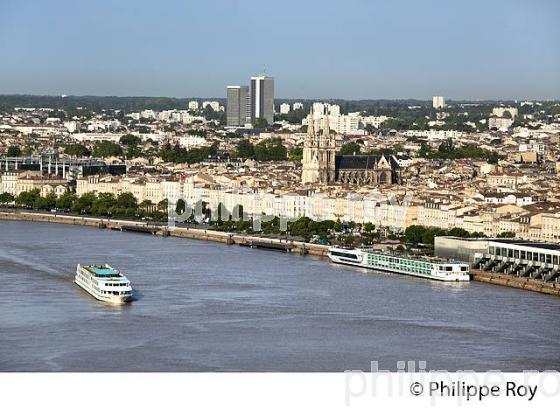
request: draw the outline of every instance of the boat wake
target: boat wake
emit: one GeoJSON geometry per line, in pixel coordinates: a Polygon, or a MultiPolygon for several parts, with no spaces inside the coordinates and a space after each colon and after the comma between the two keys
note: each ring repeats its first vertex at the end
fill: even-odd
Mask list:
{"type": "Polygon", "coordinates": [[[71,281],[72,279],[72,270],[56,269],[33,259],[32,253],[27,252],[23,255],[9,250],[0,248],[0,272],[13,273],[39,273],[48,275],[48,276],[71,281]]]}

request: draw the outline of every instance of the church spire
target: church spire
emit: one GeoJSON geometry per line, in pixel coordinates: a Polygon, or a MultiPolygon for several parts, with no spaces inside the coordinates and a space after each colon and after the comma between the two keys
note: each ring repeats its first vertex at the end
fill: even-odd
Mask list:
{"type": "Polygon", "coordinates": [[[310,137],[314,137],[315,135],[314,125],[313,110],[313,106],[311,106],[310,112],[307,118],[307,124],[308,126],[307,131],[307,135],[310,137]]]}
{"type": "Polygon", "coordinates": [[[329,117],[329,112],[327,107],[325,110],[324,117],[323,136],[326,141],[330,136],[329,117]]]}

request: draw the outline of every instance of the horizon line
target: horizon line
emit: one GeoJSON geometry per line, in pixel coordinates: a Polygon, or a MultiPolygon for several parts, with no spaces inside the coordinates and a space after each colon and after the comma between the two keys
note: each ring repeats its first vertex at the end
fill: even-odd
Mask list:
{"type": "MultiPolygon", "coordinates": [[[[227,100],[226,96],[217,97],[213,96],[184,96],[180,97],[176,96],[154,95],[112,95],[108,94],[104,95],[88,94],[43,94],[21,93],[0,93],[0,97],[35,97],[66,98],[164,98],[182,100],[190,99],[193,100],[227,100]]],[[[386,97],[370,98],[352,98],[332,97],[328,98],[322,97],[274,97],[274,100],[291,100],[295,101],[299,100],[308,101],[374,101],[408,101],[431,102],[431,97],[424,99],[413,97],[408,97],[390,98],[386,97]]],[[[461,102],[506,102],[529,101],[538,101],[549,102],[560,101],[560,98],[488,98],[480,99],[458,98],[449,98],[443,95],[446,101],[461,102]]],[[[441,94],[434,94],[434,96],[440,96],[441,94]]]]}

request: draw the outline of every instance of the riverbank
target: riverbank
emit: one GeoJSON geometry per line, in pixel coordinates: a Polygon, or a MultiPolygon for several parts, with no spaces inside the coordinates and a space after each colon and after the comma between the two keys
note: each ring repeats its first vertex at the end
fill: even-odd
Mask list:
{"type": "MultiPolygon", "coordinates": [[[[39,222],[67,224],[106,229],[149,233],[160,236],[170,236],[174,237],[217,242],[230,245],[235,244],[252,248],[279,250],[289,253],[306,254],[327,257],[328,246],[290,240],[215,231],[206,229],[193,228],[158,226],[139,221],[122,220],[91,217],[16,211],[14,212],[0,212],[0,220],[39,222]]],[[[485,283],[532,291],[551,295],[560,296],[560,288],[557,283],[550,283],[528,278],[515,277],[491,272],[483,272],[476,269],[471,272],[473,280],[485,283]]]]}
{"type": "Polygon", "coordinates": [[[290,253],[306,254],[327,257],[328,246],[308,243],[286,239],[279,239],[262,236],[246,235],[195,228],[159,226],[140,221],[123,220],[80,216],[17,211],[15,212],[0,212],[0,220],[8,220],[67,224],[98,228],[148,233],[160,236],[168,236],[191,239],[212,241],[231,245],[235,244],[246,247],[286,251],[290,253]]]}

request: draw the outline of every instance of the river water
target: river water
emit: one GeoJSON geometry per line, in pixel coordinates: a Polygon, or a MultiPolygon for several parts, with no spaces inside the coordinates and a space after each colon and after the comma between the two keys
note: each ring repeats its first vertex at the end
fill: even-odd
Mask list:
{"type": "Polygon", "coordinates": [[[351,369],[369,370],[371,361],[378,361],[380,369],[396,371],[398,361],[425,361],[428,370],[560,370],[560,298],[536,293],[480,283],[449,284],[334,265],[320,258],[256,250],[208,242],[119,232],[73,226],[25,222],[0,222],[0,371],[341,371],[351,369]],[[125,272],[135,288],[135,301],[123,307],[112,307],[97,301],[73,284],[76,263],[109,263],[125,272]]]}

